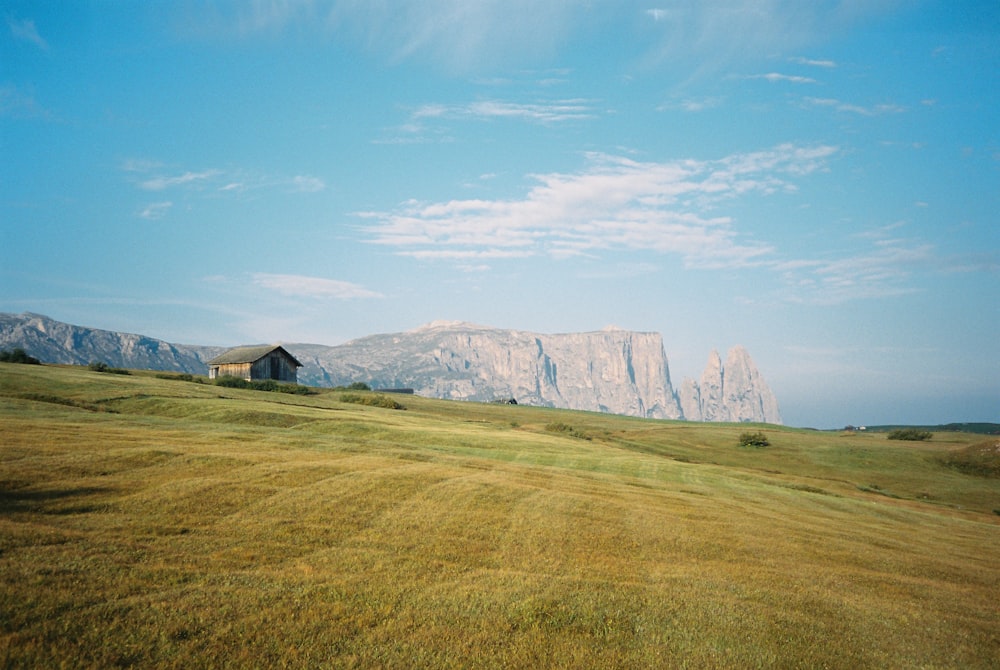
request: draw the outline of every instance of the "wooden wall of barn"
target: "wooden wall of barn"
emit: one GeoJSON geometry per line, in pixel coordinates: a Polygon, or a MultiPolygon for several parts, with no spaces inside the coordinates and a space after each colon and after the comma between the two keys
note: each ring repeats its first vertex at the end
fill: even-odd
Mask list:
{"type": "Polygon", "coordinates": [[[290,363],[288,359],[281,355],[276,353],[272,353],[260,359],[254,363],[250,371],[251,379],[258,380],[274,379],[274,380],[293,383],[297,383],[297,371],[295,366],[290,363]]]}
{"type": "Polygon", "coordinates": [[[250,380],[251,376],[251,363],[230,363],[210,367],[210,379],[225,377],[235,377],[250,380]]]}

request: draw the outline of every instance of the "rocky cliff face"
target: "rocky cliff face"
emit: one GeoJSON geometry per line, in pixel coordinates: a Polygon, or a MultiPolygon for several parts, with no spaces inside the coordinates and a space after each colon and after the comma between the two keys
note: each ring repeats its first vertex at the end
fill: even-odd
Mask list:
{"type": "Polygon", "coordinates": [[[660,335],[612,329],[597,332],[550,335],[489,328],[468,324],[437,322],[406,333],[370,336],[337,347],[293,346],[288,347],[306,366],[299,375],[305,383],[344,384],[361,380],[374,387],[410,387],[423,396],[485,401],[508,396],[526,404],[597,411],[653,418],[680,418],[681,413],[671,385],[668,365],[660,335]]]}
{"type": "MultiPolygon", "coordinates": [[[[299,372],[300,383],[316,386],[337,386],[362,381],[375,388],[413,388],[418,394],[430,397],[483,401],[512,397],[524,404],[604,412],[649,418],[703,421],[782,421],[773,395],[742,346],[730,350],[725,367],[714,350],[699,383],[687,378],[675,394],[661,336],[612,328],[588,333],[544,334],[498,329],[453,322],[436,322],[409,332],[369,336],[338,346],[287,344],[283,346],[305,365],[299,372]]],[[[0,314],[0,350],[21,347],[44,362],[86,364],[97,359],[114,366],[206,374],[206,362],[224,349],[173,344],[139,335],[77,327],[34,314],[0,314]]]]}
{"type": "Polygon", "coordinates": [[[141,335],[81,327],[59,322],[39,314],[25,313],[20,315],[0,314],[0,349],[22,348],[43,362],[84,365],[94,361],[100,361],[115,367],[163,370],[203,374],[207,371],[204,361],[225,350],[218,348],[176,345],[141,335]]]}
{"type": "Polygon", "coordinates": [[[699,421],[760,422],[780,424],[782,422],[776,398],[761,376],[747,351],[740,345],[729,350],[724,367],[717,351],[712,350],[699,383],[689,379],[684,379],[678,393],[678,401],[686,419],[699,421]]]}

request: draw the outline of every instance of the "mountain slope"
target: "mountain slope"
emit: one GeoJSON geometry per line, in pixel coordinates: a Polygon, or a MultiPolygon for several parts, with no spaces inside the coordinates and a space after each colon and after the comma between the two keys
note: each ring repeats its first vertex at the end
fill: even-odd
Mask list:
{"type": "MultiPolygon", "coordinates": [[[[364,381],[374,388],[413,388],[420,396],[479,401],[513,398],[520,403],[661,419],[782,423],[776,400],[743,347],[730,350],[725,367],[714,350],[700,384],[687,379],[677,393],[673,388],[661,334],[612,328],[586,333],[546,334],[492,328],[459,322],[435,322],[408,332],[367,336],[338,346],[310,344],[283,344],[304,366],[299,372],[300,383],[316,386],[335,386],[364,381]]],[[[0,314],[0,349],[19,347],[46,362],[80,364],[98,360],[114,366],[206,374],[206,361],[222,352],[223,348],[173,344],[145,336],[69,325],[37,314],[0,314]]]]}

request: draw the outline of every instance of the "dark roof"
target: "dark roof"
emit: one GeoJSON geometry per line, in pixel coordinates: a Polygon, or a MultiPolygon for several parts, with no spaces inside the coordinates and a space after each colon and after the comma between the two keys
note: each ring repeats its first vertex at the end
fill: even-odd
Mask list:
{"type": "Polygon", "coordinates": [[[302,364],[298,361],[280,345],[264,345],[262,346],[247,346],[234,348],[208,361],[208,365],[236,364],[241,363],[253,363],[268,355],[276,350],[280,350],[283,353],[298,367],[302,367],[302,364]]]}

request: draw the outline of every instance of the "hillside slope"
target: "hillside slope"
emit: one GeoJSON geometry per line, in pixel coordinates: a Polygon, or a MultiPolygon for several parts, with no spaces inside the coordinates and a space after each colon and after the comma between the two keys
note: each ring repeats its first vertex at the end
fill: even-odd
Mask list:
{"type": "Polygon", "coordinates": [[[953,471],[938,458],[983,438],[958,433],[915,444],[892,443],[881,436],[767,428],[772,447],[748,450],[736,446],[740,426],[653,421],[593,413],[405,397],[400,411],[358,404],[371,394],[330,392],[301,396],[232,389],[143,374],[108,375],[77,368],[0,364],[0,600],[4,613],[0,652],[4,667],[55,667],[69,658],[79,667],[601,667],[994,667],[1000,630],[1000,518],[991,511],[1000,497],[1000,480],[953,471]]]}
{"type": "MultiPolygon", "coordinates": [[[[695,384],[683,386],[680,398],[674,390],[661,335],[610,328],[588,333],[543,334],[493,328],[457,322],[436,322],[411,331],[365,337],[339,346],[288,343],[283,346],[305,365],[299,372],[300,382],[316,386],[337,386],[361,381],[380,388],[408,387],[428,397],[471,400],[514,398],[525,404],[595,411],[651,418],[782,423],[777,400],[743,347],[731,348],[724,370],[720,360],[713,370],[720,393],[712,393],[703,376],[704,394],[695,384]]],[[[115,366],[205,374],[208,360],[224,351],[220,348],[172,344],[145,336],[69,325],[37,314],[0,314],[0,348],[21,347],[45,362],[85,364],[97,360],[115,366]]]]}

